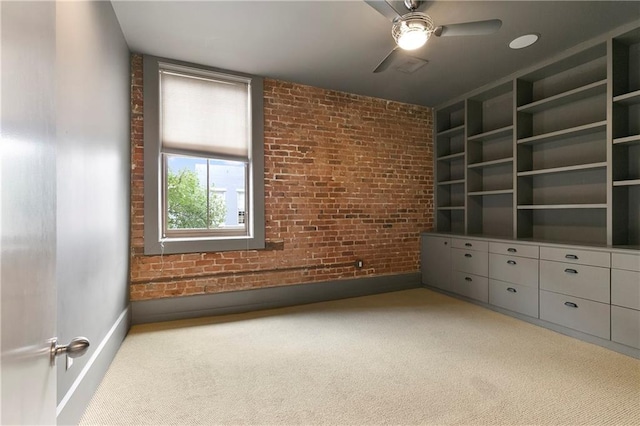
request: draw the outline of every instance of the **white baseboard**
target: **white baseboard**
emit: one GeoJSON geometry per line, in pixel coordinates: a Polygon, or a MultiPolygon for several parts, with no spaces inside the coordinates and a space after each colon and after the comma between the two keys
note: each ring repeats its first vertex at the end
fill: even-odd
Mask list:
{"type": "Polygon", "coordinates": [[[120,347],[130,327],[131,319],[131,310],[129,305],[119,316],[98,346],[85,366],[58,405],[56,412],[58,425],[77,425],[88,404],[103,378],[116,353],[120,347]]]}

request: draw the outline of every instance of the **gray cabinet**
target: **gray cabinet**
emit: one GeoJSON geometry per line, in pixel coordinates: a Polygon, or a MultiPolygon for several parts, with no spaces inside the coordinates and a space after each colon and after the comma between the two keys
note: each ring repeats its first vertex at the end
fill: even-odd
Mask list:
{"type": "Polygon", "coordinates": [[[540,289],[568,295],[571,295],[605,303],[610,303],[610,269],[606,268],[583,265],[579,265],[542,260],[540,263],[540,289]]]}
{"type": "Polygon", "coordinates": [[[491,242],[489,246],[490,253],[489,258],[489,304],[536,318],[538,317],[538,275],[539,263],[538,258],[539,248],[535,246],[507,243],[501,243],[491,242]]]}
{"type": "Polygon", "coordinates": [[[423,235],[421,238],[421,263],[422,283],[431,286],[447,290],[451,287],[451,239],[446,237],[423,235]]]}
{"type": "Polygon", "coordinates": [[[612,253],[611,286],[611,340],[631,347],[640,348],[640,254],[612,253]]]}
{"type": "Polygon", "coordinates": [[[452,238],[451,260],[452,270],[452,285],[450,291],[486,303],[488,302],[488,244],[486,241],[457,238],[452,238]]]}
{"type": "Polygon", "coordinates": [[[591,341],[595,341],[614,350],[640,357],[640,264],[640,254],[638,250],[578,245],[568,245],[452,234],[422,233],[422,268],[423,283],[478,302],[487,307],[499,308],[500,312],[517,314],[519,318],[591,341]]]}
{"type": "Polygon", "coordinates": [[[605,251],[586,250],[580,247],[541,247],[540,252],[540,318],[544,320],[600,337],[604,339],[610,339],[610,253],[605,251]]]}
{"type": "Polygon", "coordinates": [[[610,337],[610,305],[572,296],[540,290],[540,319],[602,338],[608,340],[610,337]]]}

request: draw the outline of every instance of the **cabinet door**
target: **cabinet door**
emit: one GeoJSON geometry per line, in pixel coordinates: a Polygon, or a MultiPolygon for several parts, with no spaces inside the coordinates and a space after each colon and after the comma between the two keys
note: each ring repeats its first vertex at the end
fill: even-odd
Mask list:
{"type": "Polygon", "coordinates": [[[451,239],[446,237],[428,236],[422,236],[421,259],[422,281],[423,284],[443,289],[449,289],[451,276],[451,239]]]}
{"type": "Polygon", "coordinates": [[[615,306],[611,306],[611,340],[633,347],[640,349],[640,311],[615,306]]]}

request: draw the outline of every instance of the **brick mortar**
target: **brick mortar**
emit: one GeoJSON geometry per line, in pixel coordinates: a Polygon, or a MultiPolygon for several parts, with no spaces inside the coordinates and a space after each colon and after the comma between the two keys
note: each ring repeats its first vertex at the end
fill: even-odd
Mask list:
{"type": "Polygon", "coordinates": [[[264,83],[265,147],[265,233],[271,249],[155,256],[143,256],[144,199],[143,182],[143,122],[142,55],[133,54],[131,60],[132,77],[131,102],[131,300],[141,300],[362,277],[415,272],[419,271],[419,233],[432,228],[433,219],[433,156],[431,108],[422,107],[269,79],[264,83]],[[353,262],[359,258],[365,261],[364,269],[355,269],[353,262]]]}

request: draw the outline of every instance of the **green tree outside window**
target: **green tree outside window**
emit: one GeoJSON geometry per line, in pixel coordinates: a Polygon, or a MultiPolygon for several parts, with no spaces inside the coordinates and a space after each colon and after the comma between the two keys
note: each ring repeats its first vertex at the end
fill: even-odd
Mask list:
{"type": "Polygon", "coordinates": [[[200,184],[197,174],[193,171],[185,169],[176,172],[169,170],[167,176],[167,209],[168,229],[208,229],[220,227],[224,223],[226,215],[226,205],[224,200],[212,193],[207,204],[207,187],[200,184]]]}

